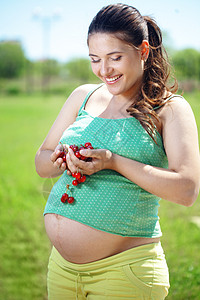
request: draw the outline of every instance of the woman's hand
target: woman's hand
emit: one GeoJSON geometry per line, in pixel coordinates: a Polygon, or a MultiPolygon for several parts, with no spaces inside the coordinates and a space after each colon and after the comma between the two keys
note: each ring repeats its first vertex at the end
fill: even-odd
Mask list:
{"type": "Polygon", "coordinates": [[[64,172],[67,169],[67,165],[65,159],[62,158],[61,155],[64,150],[67,155],[68,151],[68,145],[62,144],[64,145],[60,144],[55,148],[55,149],[53,153],[51,154],[50,159],[52,162],[54,166],[55,167],[59,169],[64,172]]]}
{"type": "Polygon", "coordinates": [[[111,168],[112,160],[112,152],[106,149],[90,149],[80,150],[80,154],[84,156],[90,158],[88,157],[92,158],[92,160],[88,162],[78,159],[74,154],[72,150],[73,149],[68,148],[68,153],[66,157],[67,165],[71,173],[77,172],[78,171],[82,173],[83,174],[90,175],[104,169],[109,169],[111,168]]]}

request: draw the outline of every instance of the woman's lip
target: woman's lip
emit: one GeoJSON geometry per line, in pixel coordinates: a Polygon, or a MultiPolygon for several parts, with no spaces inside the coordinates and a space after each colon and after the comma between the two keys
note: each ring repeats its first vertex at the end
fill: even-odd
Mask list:
{"type": "Polygon", "coordinates": [[[105,77],[105,79],[107,84],[113,84],[117,82],[118,80],[119,82],[119,79],[123,76],[121,75],[116,75],[118,76],[109,77],[111,78],[105,77]]]}

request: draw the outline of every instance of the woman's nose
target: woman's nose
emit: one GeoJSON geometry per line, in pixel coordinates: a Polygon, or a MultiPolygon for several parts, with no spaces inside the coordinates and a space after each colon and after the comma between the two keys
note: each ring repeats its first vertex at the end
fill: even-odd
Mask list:
{"type": "Polygon", "coordinates": [[[111,75],[111,73],[113,69],[108,63],[109,62],[103,62],[101,63],[101,67],[100,71],[102,76],[108,76],[110,73],[111,75]]]}

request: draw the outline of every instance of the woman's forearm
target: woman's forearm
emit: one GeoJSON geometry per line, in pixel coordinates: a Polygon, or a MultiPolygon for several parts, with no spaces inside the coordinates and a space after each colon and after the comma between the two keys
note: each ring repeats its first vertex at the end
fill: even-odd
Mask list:
{"type": "Polygon", "coordinates": [[[36,170],[39,176],[46,178],[55,177],[59,176],[62,174],[64,170],[60,168],[59,168],[54,164],[53,163],[50,158],[53,152],[52,150],[38,150],[38,151],[35,158],[35,162],[36,170]]]}
{"type": "Polygon", "coordinates": [[[198,196],[199,184],[199,180],[195,180],[195,174],[192,176],[188,176],[187,172],[178,172],[171,170],[155,167],[150,165],[146,165],[142,163],[114,154],[113,154],[112,158],[112,162],[110,168],[118,172],[145,190],[157,196],[166,200],[180,204],[186,206],[191,206],[194,202],[198,196]]]}

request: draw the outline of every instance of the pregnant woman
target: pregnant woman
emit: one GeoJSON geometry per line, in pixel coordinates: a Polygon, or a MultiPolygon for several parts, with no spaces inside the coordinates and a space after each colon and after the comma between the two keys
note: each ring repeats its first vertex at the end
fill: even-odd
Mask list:
{"type": "Polygon", "coordinates": [[[155,21],[148,17],[143,17],[135,7],[120,4],[103,7],[92,20],[88,32],[88,41],[89,55],[93,72],[103,83],[94,86],[89,84],[78,87],[68,98],[43,143],[36,154],[36,170],[41,177],[59,177],[51,192],[44,211],[45,224],[48,237],[53,245],[48,268],[48,296],[50,300],[83,299],[95,300],[138,299],[148,299],[161,300],[167,296],[169,287],[169,274],[160,240],[162,234],[159,223],[158,210],[160,198],[186,206],[191,206],[199,194],[200,163],[197,128],[192,110],[184,98],[176,94],[176,86],[168,86],[169,67],[163,46],[161,32],[155,21]],[[85,143],[91,147],[77,151],[85,143]],[[65,150],[66,158],[62,155],[65,150]]]}

